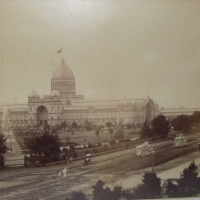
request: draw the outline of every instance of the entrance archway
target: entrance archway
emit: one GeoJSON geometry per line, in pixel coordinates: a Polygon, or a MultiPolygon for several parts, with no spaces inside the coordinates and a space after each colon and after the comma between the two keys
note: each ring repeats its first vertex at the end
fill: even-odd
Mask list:
{"type": "Polygon", "coordinates": [[[46,107],[44,106],[40,106],[39,108],[38,106],[37,113],[37,123],[41,125],[47,124],[48,118],[48,112],[46,107]]]}

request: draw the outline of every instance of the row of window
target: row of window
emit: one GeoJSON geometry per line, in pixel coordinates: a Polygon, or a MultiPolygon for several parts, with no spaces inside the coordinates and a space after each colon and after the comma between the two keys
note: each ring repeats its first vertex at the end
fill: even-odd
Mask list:
{"type": "Polygon", "coordinates": [[[75,89],[75,85],[70,84],[72,85],[66,84],[54,84],[56,83],[52,84],[52,88],[53,90],[62,89],[75,89]]]}
{"type": "MultiPolygon", "coordinates": [[[[140,117],[134,117],[136,118],[130,117],[127,117],[123,118],[111,118],[111,119],[109,118],[105,119],[107,118],[95,119],[69,119],[63,120],[70,124],[71,123],[74,121],[76,121],[78,123],[83,123],[87,121],[93,122],[96,123],[100,123],[113,122],[117,122],[117,120],[123,122],[128,121],[126,120],[133,121],[140,121],[144,119],[140,117]]],[[[10,125],[25,124],[33,124],[34,120],[33,122],[32,117],[29,121],[27,120],[16,120],[4,121],[0,120],[0,124],[4,123],[5,124],[9,125],[10,123],[10,125]]],[[[55,122],[64,121],[60,119],[59,120],[59,116],[58,119],[55,119],[51,118],[51,121],[55,122]]]]}
{"type": "Polygon", "coordinates": [[[10,125],[15,124],[28,124],[28,120],[12,120],[4,121],[0,120],[0,124],[10,125]]]}

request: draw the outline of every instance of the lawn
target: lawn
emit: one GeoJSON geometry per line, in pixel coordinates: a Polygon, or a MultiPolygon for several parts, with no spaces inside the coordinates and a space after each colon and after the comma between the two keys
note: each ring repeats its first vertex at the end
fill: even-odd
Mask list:
{"type": "MultiPolygon", "coordinates": [[[[65,144],[67,141],[68,136],[70,138],[69,140],[70,142],[74,142],[78,144],[85,145],[89,143],[95,144],[102,143],[106,143],[113,139],[114,135],[116,130],[113,131],[113,134],[110,134],[108,130],[101,130],[98,137],[97,136],[95,133],[95,130],[91,130],[93,131],[74,131],[74,134],[71,133],[73,132],[67,131],[59,131],[58,136],[59,134],[60,140],[65,144]]],[[[138,137],[138,133],[134,133],[133,130],[134,129],[124,129],[124,138],[128,138],[129,139],[138,137]]]]}

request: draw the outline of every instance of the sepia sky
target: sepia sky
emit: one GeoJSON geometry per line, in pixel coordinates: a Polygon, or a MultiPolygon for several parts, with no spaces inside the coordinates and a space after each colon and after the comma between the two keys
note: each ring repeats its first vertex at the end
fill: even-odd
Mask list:
{"type": "Polygon", "coordinates": [[[73,71],[76,79],[76,88],[77,94],[84,94],[86,100],[99,99],[110,99],[146,97],[147,93],[157,101],[161,107],[175,107],[179,106],[192,107],[200,107],[200,1],[186,0],[81,0],[0,0],[0,103],[13,103],[16,96],[18,103],[27,103],[27,95],[31,92],[32,88],[41,95],[50,94],[50,83],[54,69],[61,63],[62,54],[56,54],[57,50],[63,48],[65,61],[73,71]]]}

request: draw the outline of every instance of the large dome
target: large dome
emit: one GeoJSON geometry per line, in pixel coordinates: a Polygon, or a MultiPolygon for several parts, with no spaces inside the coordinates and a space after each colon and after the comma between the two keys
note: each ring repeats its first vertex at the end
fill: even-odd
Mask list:
{"type": "Polygon", "coordinates": [[[69,66],[66,65],[64,59],[62,59],[61,63],[56,69],[53,73],[53,75],[52,79],[55,80],[64,80],[75,81],[74,75],[72,71],[69,67],[69,66]]]}

